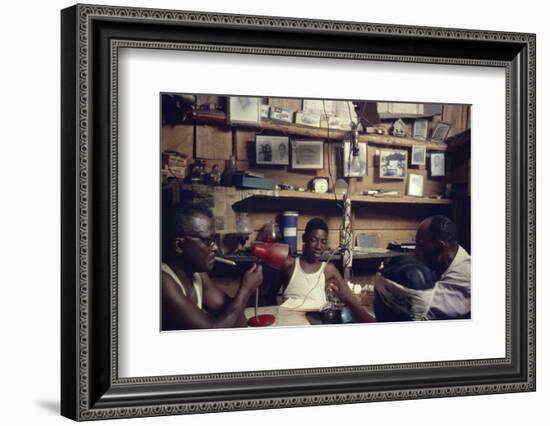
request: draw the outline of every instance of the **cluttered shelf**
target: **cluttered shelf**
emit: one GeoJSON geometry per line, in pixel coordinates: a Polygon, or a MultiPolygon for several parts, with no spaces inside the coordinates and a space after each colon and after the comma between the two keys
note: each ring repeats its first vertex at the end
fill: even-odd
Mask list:
{"type": "MultiPolygon", "coordinates": [[[[353,251],[353,260],[381,260],[397,256],[404,255],[411,255],[413,252],[406,252],[394,250],[386,249],[374,249],[371,252],[367,251],[353,251]]],[[[257,261],[257,258],[251,255],[243,254],[227,254],[223,257],[234,262],[239,263],[246,263],[253,262],[257,261]]],[[[341,260],[341,254],[336,254],[331,257],[331,260],[336,261],[341,260]]],[[[298,256],[300,253],[298,251],[298,256]]]]}
{"type": "MultiPolygon", "coordinates": [[[[328,140],[341,141],[350,137],[350,132],[345,130],[310,127],[298,124],[276,122],[266,118],[262,118],[259,124],[243,123],[238,123],[240,128],[262,129],[276,131],[284,134],[298,136],[317,138],[328,140]]],[[[427,150],[434,151],[446,151],[448,146],[444,143],[427,140],[422,140],[406,137],[376,134],[370,134],[360,134],[358,141],[387,146],[396,147],[406,147],[411,148],[413,145],[424,144],[427,150]]],[[[203,115],[196,113],[188,120],[188,124],[204,124],[228,126],[225,114],[219,116],[203,115]]]]}
{"type": "MultiPolygon", "coordinates": [[[[340,201],[344,198],[341,194],[327,193],[318,193],[306,191],[288,190],[262,190],[258,189],[240,190],[231,188],[219,187],[214,187],[206,185],[179,184],[180,190],[196,192],[213,191],[226,191],[230,190],[238,192],[240,201],[253,197],[258,198],[266,197],[269,198],[310,199],[332,201],[340,201]]],[[[349,199],[353,202],[379,204],[415,204],[438,205],[450,205],[454,202],[450,199],[406,196],[384,196],[383,193],[377,196],[375,195],[351,195],[349,199]]]]}

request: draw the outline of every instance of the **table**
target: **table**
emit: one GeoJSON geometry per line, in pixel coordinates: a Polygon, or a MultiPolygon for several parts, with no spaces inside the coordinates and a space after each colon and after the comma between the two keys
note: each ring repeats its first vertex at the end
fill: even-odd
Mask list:
{"type": "MultiPolygon", "coordinates": [[[[317,311],[313,312],[304,312],[285,309],[281,309],[280,307],[275,305],[276,306],[266,306],[258,307],[258,315],[269,314],[275,316],[275,322],[269,326],[271,327],[276,326],[300,326],[319,325],[323,324],[323,313],[317,311]]],[[[245,309],[244,314],[247,320],[255,316],[255,312],[254,307],[249,307],[245,309]]],[[[372,306],[366,306],[368,311],[374,316],[372,310],[372,306]]]]}
{"type": "MultiPolygon", "coordinates": [[[[279,306],[263,306],[258,308],[258,315],[266,314],[275,315],[275,322],[270,326],[298,326],[309,325],[313,324],[308,319],[305,312],[294,311],[285,309],[280,309],[279,306]]],[[[255,311],[254,307],[249,307],[245,309],[244,313],[247,320],[255,315],[255,311]]]]}

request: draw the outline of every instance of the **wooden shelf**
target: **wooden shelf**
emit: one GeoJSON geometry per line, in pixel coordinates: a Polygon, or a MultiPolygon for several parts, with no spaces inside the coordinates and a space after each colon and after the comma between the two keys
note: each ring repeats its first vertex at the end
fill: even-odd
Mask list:
{"type": "Polygon", "coordinates": [[[444,143],[435,142],[427,140],[414,139],[405,137],[398,137],[386,135],[366,134],[368,135],[360,135],[359,140],[361,142],[367,142],[373,144],[388,146],[393,147],[409,148],[415,145],[424,145],[428,151],[446,151],[448,146],[444,143]]]}
{"type": "MultiPolygon", "coordinates": [[[[441,205],[448,205],[452,204],[452,200],[448,199],[434,199],[430,198],[405,196],[388,197],[379,197],[364,195],[351,195],[350,200],[354,203],[391,204],[418,204],[441,205]]],[[[249,197],[293,198],[298,199],[309,199],[335,201],[339,201],[343,200],[343,196],[330,193],[321,194],[317,193],[288,190],[263,191],[256,193],[256,189],[251,191],[245,191],[250,194],[249,197]]]]}
{"type": "MultiPolygon", "coordinates": [[[[270,130],[294,136],[299,136],[323,139],[324,140],[341,141],[349,138],[349,132],[341,130],[310,127],[292,123],[282,123],[273,121],[269,119],[262,118],[259,125],[242,123],[237,124],[239,128],[258,129],[270,130]]],[[[414,145],[425,145],[427,150],[436,151],[447,151],[447,144],[441,143],[426,140],[421,140],[403,137],[398,137],[386,135],[368,134],[359,134],[359,142],[363,142],[392,147],[409,148],[414,145]]],[[[194,115],[188,124],[206,124],[231,127],[226,121],[224,117],[211,117],[198,115],[194,115]]]]}
{"type": "MultiPolygon", "coordinates": [[[[353,260],[371,260],[373,259],[380,260],[403,255],[412,255],[412,252],[402,252],[390,250],[385,251],[387,252],[365,253],[367,252],[355,251],[353,253],[353,260]]],[[[227,254],[222,257],[232,260],[237,263],[247,263],[254,262],[258,259],[252,255],[246,254],[227,254]]],[[[341,259],[341,255],[336,253],[331,259],[332,261],[336,261],[341,259]]]]}
{"type": "MultiPolygon", "coordinates": [[[[293,199],[339,201],[343,201],[343,196],[332,193],[318,193],[290,190],[271,190],[241,189],[221,187],[215,187],[204,185],[193,185],[183,184],[179,187],[184,190],[200,192],[222,190],[230,190],[239,192],[241,201],[252,197],[280,198],[293,199]]],[[[391,204],[451,205],[453,201],[450,199],[438,199],[423,197],[402,196],[392,197],[378,197],[358,194],[350,196],[352,203],[391,204]]]]}
{"type": "Polygon", "coordinates": [[[351,195],[351,202],[375,203],[398,204],[417,204],[440,205],[450,205],[454,202],[450,199],[442,199],[423,197],[404,196],[398,197],[380,197],[361,195],[351,195]]]}

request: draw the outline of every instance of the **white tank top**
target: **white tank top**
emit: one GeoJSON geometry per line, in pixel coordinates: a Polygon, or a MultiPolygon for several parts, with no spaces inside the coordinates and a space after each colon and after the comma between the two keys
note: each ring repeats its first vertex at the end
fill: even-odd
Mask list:
{"type": "Polygon", "coordinates": [[[305,302],[311,302],[315,304],[324,305],[327,303],[325,288],[326,283],[324,271],[327,262],[322,262],[320,267],[315,273],[306,273],[302,268],[300,264],[300,259],[296,258],[294,269],[288,285],[283,294],[284,300],[291,299],[301,299],[305,302]]]}
{"type": "MultiPolygon", "coordinates": [[[[197,306],[202,310],[202,280],[199,273],[193,273],[192,283],[194,288],[197,295],[197,306]]],[[[178,285],[184,296],[188,297],[187,296],[185,289],[179,278],[175,272],[171,268],[168,264],[162,262],[161,266],[161,270],[170,276],[178,285]]]]}

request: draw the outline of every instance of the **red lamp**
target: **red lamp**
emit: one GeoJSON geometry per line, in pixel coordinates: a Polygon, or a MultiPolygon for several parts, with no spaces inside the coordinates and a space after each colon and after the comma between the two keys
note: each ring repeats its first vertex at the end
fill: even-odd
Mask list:
{"type": "Polygon", "coordinates": [[[269,266],[275,269],[281,269],[284,267],[289,254],[289,245],[282,243],[254,243],[252,249],[252,255],[258,258],[263,262],[269,266]]]}
{"type": "MultiPolygon", "coordinates": [[[[254,243],[252,249],[252,254],[267,265],[275,269],[281,269],[284,267],[289,254],[289,245],[281,243],[254,243]]],[[[257,315],[258,299],[258,289],[256,295],[255,316],[250,318],[248,321],[249,326],[258,327],[268,326],[274,323],[275,319],[274,315],[267,314],[257,315]]]]}

